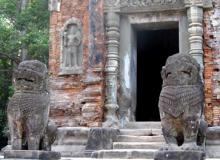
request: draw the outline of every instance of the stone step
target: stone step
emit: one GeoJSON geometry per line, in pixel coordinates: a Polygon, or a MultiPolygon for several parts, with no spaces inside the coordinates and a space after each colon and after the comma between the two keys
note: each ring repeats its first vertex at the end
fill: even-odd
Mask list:
{"type": "Polygon", "coordinates": [[[86,145],[88,137],[88,134],[90,129],[85,127],[62,127],[58,128],[58,133],[57,138],[54,144],[55,145],[78,145],[76,144],[82,145],[86,145]]]}
{"type": "Polygon", "coordinates": [[[122,135],[126,135],[141,136],[147,136],[158,135],[162,135],[162,130],[160,129],[120,129],[120,134],[122,135]]]}
{"type": "Polygon", "coordinates": [[[165,142],[164,137],[162,135],[154,136],[140,136],[124,135],[120,135],[119,137],[118,135],[116,142],[165,142]]]}
{"type": "MultiPolygon", "coordinates": [[[[61,160],[100,160],[98,159],[91,158],[79,157],[61,157],[61,160]]],[[[14,159],[4,159],[3,154],[4,153],[0,153],[0,160],[19,160],[19,159],[16,159],[18,158],[14,159]]],[[[118,160],[122,159],[122,158],[108,158],[110,159],[105,158],[105,160],[118,160]]],[[[150,159],[146,158],[148,159],[144,158],[138,159],[140,158],[136,159],[133,160],[154,160],[152,158],[150,159]]],[[[220,158],[208,158],[205,160],[220,160],[220,158]]],[[[124,159],[124,157],[123,160],[131,160],[133,159],[128,158],[130,159],[124,159]]],[[[26,160],[34,160],[32,159],[25,159],[26,160]]],[[[20,160],[23,160],[25,160],[23,159],[21,159],[20,160]]],[[[103,159],[102,157],[101,159],[103,159]]]]}
{"type": "Polygon", "coordinates": [[[85,157],[84,153],[85,151],[86,146],[84,145],[53,145],[52,147],[52,151],[60,152],[62,157],[85,157]]]}
{"type": "Polygon", "coordinates": [[[158,149],[163,146],[164,143],[162,142],[141,142],[143,143],[139,142],[114,142],[113,145],[113,149],[158,149]]]}
{"type": "MultiPolygon", "coordinates": [[[[79,157],[61,157],[61,160],[100,160],[98,159],[91,158],[79,157]]],[[[4,158],[3,154],[0,154],[0,160],[25,160],[23,159],[16,159],[18,158],[14,159],[4,159],[4,158]]],[[[122,158],[118,159],[120,158],[113,158],[115,159],[109,158],[111,159],[104,159],[107,160],[119,160],[122,158]]],[[[154,160],[152,159],[134,159],[137,160],[154,160]]],[[[32,159],[24,159],[27,160],[34,160],[32,159]]],[[[123,159],[126,160],[132,160],[130,159],[123,159]]]]}
{"type": "Polygon", "coordinates": [[[97,151],[92,153],[92,158],[109,159],[107,158],[112,159],[114,158],[119,159],[146,159],[153,158],[154,154],[157,150],[149,149],[148,150],[144,149],[122,149],[116,150],[116,149],[114,150],[103,150],[97,151]]]}
{"type": "Polygon", "coordinates": [[[156,122],[152,121],[147,121],[149,122],[130,122],[125,125],[125,128],[130,129],[146,129],[144,128],[149,129],[161,129],[161,123],[160,121],[156,122]]]}
{"type": "MultiPolygon", "coordinates": [[[[67,157],[69,158],[62,157],[61,160],[101,160],[99,159],[89,158],[85,158],[81,157],[77,158],[67,157]]],[[[0,160],[25,160],[23,159],[16,159],[18,158],[14,159],[5,159],[0,157],[0,160]]],[[[112,158],[114,159],[111,158],[109,159],[104,159],[107,160],[121,160],[121,157],[120,159],[118,158],[112,158]]],[[[207,159],[205,160],[220,160],[220,159],[211,158],[209,158],[207,159]]],[[[147,159],[143,158],[145,159],[132,159],[135,160],[154,160],[152,159],[147,159]]],[[[122,159],[125,160],[133,160],[131,159],[122,159]]],[[[34,160],[32,159],[24,159],[27,160],[34,160]]]]}
{"type": "MultiPolygon", "coordinates": [[[[99,159],[94,158],[96,159],[93,158],[63,158],[60,160],[100,160],[104,158],[99,159]]],[[[121,158],[110,158],[108,159],[104,159],[107,160],[121,160],[121,158]]],[[[134,159],[137,160],[154,160],[152,159],[134,159]]],[[[122,159],[125,160],[133,160],[131,159],[122,159]]]]}
{"type": "MultiPolygon", "coordinates": [[[[68,158],[70,157],[66,158],[64,157],[60,160],[98,160],[100,159],[88,158],[68,158]]],[[[115,159],[109,158],[111,159],[104,159],[107,160],[121,160],[121,158],[113,158],[115,159]]],[[[220,160],[218,157],[218,159],[214,158],[208,158],[205,160],[220,160]]],[[[137,160],[154,160],[152,159],[140,158],[142,159],[134,159],[137,160]]],[[[125,160],[133,160],[131,159],[122,159],[125,160]]]]}

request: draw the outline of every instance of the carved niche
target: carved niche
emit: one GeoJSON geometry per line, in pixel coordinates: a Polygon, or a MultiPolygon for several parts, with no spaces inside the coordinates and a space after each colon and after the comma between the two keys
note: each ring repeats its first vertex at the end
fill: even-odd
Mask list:
{"type": "Polygon", "coordinates": [[[82,66],[83,56],[83,46],[82,39],[83,41],[82,29],[82,25],[80,20],[76,18],[70,18],[65,24],[61,32],[61,62],[60,75],[61,75],[82,74],[83,70],[82,66]]]}

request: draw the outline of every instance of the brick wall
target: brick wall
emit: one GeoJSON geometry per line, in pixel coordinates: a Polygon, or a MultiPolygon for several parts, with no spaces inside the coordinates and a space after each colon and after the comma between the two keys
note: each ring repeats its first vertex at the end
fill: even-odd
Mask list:
{"type": "Polygon", "coordinates": [[[103,77],[103,71],[105,51],[104,46],[103,6],[103,0],[63,0],[61,3],[60,13],[55,11],[51,12],[50,25],[50,50],[49,59],[50,81],[51,107],[50,117],[60,126],[100,126],[100,122],[102,122],[103,114],[103,77]],[[84,70],[83,74],[79,75],[59,76],[60,66],[61,44],[61,31],[66,21],[73,17],[80,19],[82,23],[83,39],[83,62],[84,70]]]}
{"type": "MultiPolygon", "coordinates": [[[[105,49],[105,45],[103,19],[103,0],[63,0],[61,3],[61,11],[57,12],[55,11],[51,12],[50,31],[50,55],[49,62],[50,78],[51,100],[51,118],[60,126],[100,126],[103,118],[104,91],[103,74],[106,53],[105,49]],[[76,17],[82,21],[83,31],[83,61],[84,71],[82,75],[59,76],[60,60],[61,48],[60,44],[61,40],[61,30],[65,22],[72,17],[76,17]]],[[[204,59],[205,105],[205,115],[206,119],[210,125],[220,125],[220,46],[220,0],[213,0],[214,9],[204,12],[204,59]]]]}
{"type": "Polygon", "coordinates": [[[205,12],[204,15],[204,58],[205,68],[204,73],[205,81],[204,79],[205,85],[205,113],[206,119],[210,125],[220,125],[220,1],[218,0],[213,0],[213,4],[214,8],[211,10],[205,12]]]}

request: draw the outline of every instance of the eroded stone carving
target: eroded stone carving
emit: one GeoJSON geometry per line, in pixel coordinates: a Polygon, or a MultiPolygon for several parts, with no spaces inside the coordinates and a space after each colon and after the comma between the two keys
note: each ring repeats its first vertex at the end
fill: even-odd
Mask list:
{"type": "Polygon", "coordinates": [[[152,12],[166,10],[183,10],[185,6],[184,3],[184,1],[180,0],[105,0],[105,9],[107,12],[113,10],[119,12],[127,13],[134,12],[152,12]]]}
{"type": "Polygon", "coordinates": [[[182,149],[188,150],[192,149],[193,150],[201,149],[197,144],[197,138],[201,120],[202,116],[203,104],[203,87],[199,73],[200,69],[199,65],[194,58],[187,54],[175,54],[167,59],[166,65],[162,68],[163,87],[160,95],[159,104],[160,113],[162,126],[163,130],[163,134],[169,146],[170,147],[181,146],[182,149]]]}
{"type": "Polygon", "coordinates": [[[163,154],[169,154],[174,157],[179,154],[184,156],[182,157],[187,157],[190,155],[195,154],[201,160],[204,156],[203,150],[204,136],[207,125],[202,119],[203,109],[203,87],[200,75],[199,74],[200,70],[200,66],[192,56],[188,54],[175,54],[167,59],[166,65],[163,68],[161,73],[163,80],[163,84],[162,89],[159,100],[159,106],[162,128],[163,134],[167,144],[168,145],[164,147],[160,150],[169,150],[166,152],[158,152],[155,159],[160,159],[159,157],[163,154]],[[175,150],[180,150],[175,154],[169,152],[175,150]],[[192,151],[196,151],[195,153],[192,151]]]}
{"type": "Polygon", "coordinates": [[[120,3],[120,4],[123,8],[123,6],[129,6],[127,7],[132,6],[145,6],[160,5],[170,4],[174,4],[178,1],[176,0],[121,0],[120,3]]]}
{"type": "Polygon", "coordinates": [[[105,0],[105,5],[110,7],[113,6],[121,6],[119,7],[128,6],[126,7],[133,6],[147,6],[156,5],[161,4],[159,5],[170,4],[174,4],[178,1],[176,0],[105,0]]]}
{"type": "Polygon", "coordinates": [[[41,149],[40,144],[43,138],[47,128],[49,111],[49,106],[48,108],[49,100],[49,95],[47,89],[47,69],[46,65],[36,60],[32,60],[30,61],[24,61],[19,64],[18,68],[15,73],[15,92],[10,100],[7,108],[8,118],[10,133],[12,149],[15,150],[20,150],[24,149],[26,142],[27,144],[27,150],[37,150],[41,149]]]}
{"type": "MultiPolygon", "coordinates": [[[[86,147],[86,154],[91,156],[92,152],[100,150],[108,150],[113,149],[113,143],[117,138],[117,137],[120,133],[119,129],[105,128],[91,128],[88,137],[88,141],[86,147]]],[[[95,158],[96,156],[96,154],[93,154],[92,157],[95,158]]]]}
{"type": "Polygon", "coordinates": [[[199,65],[194,58],[187,54],[176,54],[169,57],[166,63],[161,72],[163,80],[163,87],[160,95],[159,102],[159,107],[160,113],[163,132],[165,139],[168,144],[169,149],[174,149],[179,146],[185,150],[197,150],[201,148],[197,144],[197,138],[200,124],[202,116],[203,106],[203,87],[199,73],[200,69],[199,65]]]}
{"type": "Polygon", "coordinates": [[[57,133],[58,131],[57,127],[55,123],[49,120],[45,130],[45,132],[41,140],[41,142],[40,149],[43,150],[47,151],[51,151],[51,147],[52,145],[55,141],[57,137],[57,133]]]}
{"type": "Polygon", "coordinates": [[[118,80],[117,75],[118,77],[119,59],[119,44],[120,34],[119,32],[120,18],[119,14],[112,12],[110,12],[106,14],[106,27],[107,45],[108,43],[107,50],[107,57],[105,69],[106,77],[106,98],[105,107],[106,111],[105,116],[105,122],[103,123],[103,127],[107,127],[118,128],[119,126],[119,121],[117,113],[118,108],[117,95],[117,86],[118,80]]]}
{"type": "Polygon", "coordinates": [[[59,74],[78,74],[82,73],[82,46],[82,32],[81,27],[82,29],[81,23],[78,19],[74,18],[73,18],[66,22],[66,23],[62,32],[62,48],[61,67],[61,73],[59,74]]]}

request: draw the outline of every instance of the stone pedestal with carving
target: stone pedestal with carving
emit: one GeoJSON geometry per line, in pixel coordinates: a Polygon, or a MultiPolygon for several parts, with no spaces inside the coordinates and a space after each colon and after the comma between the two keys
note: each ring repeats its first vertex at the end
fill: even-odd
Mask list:
{"type": "Polygon", "coordinates": [[[220,126],[217,126],[213,127],[209,127],[207,131],[206,142],[206,151],[207,157],[212,158],[220,158],[220,154],[219,150],[220,146],[220,126]]]}
{"type": "Polygon", "coordinates": [[[204,160],[205,158],[205,152],[201,151],[184,151],[178,150],[174,150],[172,151],[159,151],[155,154],[154,159],[155,160],[204,160]]]}
{"type": "Polygon", "coordinates": [[[57,160],[61,159],[61,154],[59,152],[47,151],[31,150],[8,150],[4,152],[4,158],[7,159],[7,158],[10,159],[14,158],[17,159],[33,159],[50,160],[57,160]]]}
{"type": "Polygon", "coordinates": [[[90,130],[88,140],[85,153],[88,157],[89,156],[95,151],[104,149],[107,150],[113,149],[113,141],[115,141],[120,132],[119,129],[107,128],[93,128],[91,129],[90,130]]]}

